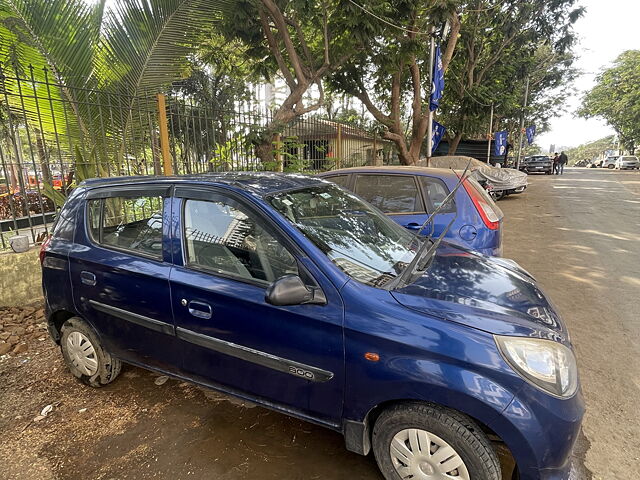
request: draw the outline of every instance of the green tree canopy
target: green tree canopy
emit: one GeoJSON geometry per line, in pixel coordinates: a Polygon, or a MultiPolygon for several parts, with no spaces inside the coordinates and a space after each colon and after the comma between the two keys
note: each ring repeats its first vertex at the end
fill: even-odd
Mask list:
{"type": "Polygon", "coordinates": [[[615,137],[612,135],[594,141],[585,143],[576,147],[570,149],[565,152],[569,159],[570,164],[573,164],[578,161],[585,160],[590,161],[595,159],[608,150],[612,150],[616,148],[616,144],[615,137]]]}
{"type": "Polygon", "coordinates": [[[507,129],[512,134],[518,134],[519,120],[523,105],[526,77],[530,79],[528,108],[525,113],[527,124],[536,123],[538,133],[545,130],[548,119],[560,109],[567,92],[568,85],[576,74],[571,67],[574,58],[571,51],[575,41],[572,25],[583,14],[583,9],[575,6],[576,0],[561,0],[550,2],[543,0],[524,2],[517,0],[477,0],[466,3],[460,15],[462,24],[458,44],[446,76],[447,87],[438,119],[448,128],[450,152],[454,153],[460,138],[484,138],[488,128],[491,104],[496,105],[492,131],[507,129]]]}
{"type": "Polygon", "coordinates": [[[578,114],[584,118],[597,117],[605,119],[615,130],[619,134],[622,145],[633,153],[636,145],[640,142],[640,50],[630,50],[622,53],[615,61],[612,67],[605,70],[597,77],[595,86],[584,97],[578,114]]]}
{"type": "Polygon", "coordinates": [[[428,129],[430,84],[429,57],[432,28],[440,30],[448,19],[451,25],[451,32],[443,49],[443,66],[446,70],[458,38],[459,21],[456,12],[456,2],[449,0],[376,0],[366,2],[346,3],[345,12],[351,32],[359,32],[366,46],[355,54],[344,68],[331,76],[332,89],[358,97],[381,126],[383,137],[394,142],[397,148],[400,160],[403,164],[415,164],[419,161],[423,140],[428,129]]]}

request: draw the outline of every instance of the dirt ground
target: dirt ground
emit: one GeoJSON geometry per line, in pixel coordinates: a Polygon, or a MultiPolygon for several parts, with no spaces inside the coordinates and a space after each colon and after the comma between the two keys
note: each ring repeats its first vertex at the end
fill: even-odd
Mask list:
{"type": "MultiPolygon", "coordinates": [[[[372,456],[364,457],[345,451],[343,438],[337,433],[170,378],[164,384],[156,374],[126,365],[119,380],[102,389],[92,389],[77,382],[66,371],[57,348],[45,337],[39,304],[17,310],[0,309],[0,332],[10,331],[8,355],[0,357],[0,479],[23,480],[76,479],[292,479],[381,479],[372,456]],[[46,416],[41,414],[45,407],[52,409],[46,416]]],[[[588,410],[575,456],[576,480],[633,478],[640,464],[640,417],[636,412],[640,391],[640,358],[638,298],[640,290],[640,174],[570,168],[563,177],[536,176],[525,194],[504,199],[500,204],[506,215],[505,256],[513,258],[536,276],[568,322],[577,351],[588,410]]]]}

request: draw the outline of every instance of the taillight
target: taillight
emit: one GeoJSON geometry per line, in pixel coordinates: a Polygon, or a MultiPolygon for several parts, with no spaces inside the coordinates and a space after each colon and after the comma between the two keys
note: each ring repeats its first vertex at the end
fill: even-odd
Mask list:
{"type": "Polygon", "coordinates": [[[52,236],[50,234],[43,242],[40,249],[39,253],[39,257],[41,265],[43,264],[46,252],[47,251],[51,241],[52,236]]]}
{"type": "Polygon", "coordinates": [[[475,187],[467,178],[463,182],[463,186],[469,195],[484,224],[491,230],[497,230],[500,226],[500,216],[489,202],[475,187]]]}

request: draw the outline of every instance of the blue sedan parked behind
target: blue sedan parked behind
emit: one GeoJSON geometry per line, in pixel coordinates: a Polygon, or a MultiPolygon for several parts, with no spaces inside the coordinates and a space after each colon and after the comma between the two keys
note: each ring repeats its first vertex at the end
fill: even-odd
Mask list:
{"type": "MultiPolygon", "coordinates": [[[[410,230],[418,230],[460,180],[457,174],[453,170],[417,167],[388,166],[390,167],[358,167],[331,171],[318,175],[352,191],[378,208],[399,224],[410,230]]],[[[429,226],[423,230],[422,234],[439,236],[449,223],[455,217],[454,221],[444,238],[448,242],[463,246],[489,256],[502,256],[502,212],[482,187],[473,178],[468,178],[456,193],[454,200],[444,207],[434,216],[433,229],[429,226]]]]}
{"type": "Polygon", "coordinates": [[[565,324],[532,277],[512,261],[485,256],[409,232],[353,194],[323,180],[299,175],[232,173],[177,177],[139,177],[100,179],[85,182],[73,191],[62,209],[50,240],[40,249],[48,329],[72,374],[94,388],[113,382],[125,362],[213,388],[344,433],[347,449],[365,455],[372,450],[385,479],[501,480],[501,468],[494,444],[501,441],[516,459],[518,480],[561,480],[569,477],[571,449],[578,433],[584,409],[571,342],[565,324]]]}

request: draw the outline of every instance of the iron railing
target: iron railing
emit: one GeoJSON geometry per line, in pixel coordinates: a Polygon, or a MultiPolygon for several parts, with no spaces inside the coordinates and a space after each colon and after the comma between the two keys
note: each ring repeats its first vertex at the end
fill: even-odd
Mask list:
{"type": "Polygon", "coordinates": [[[392,145],[363,128],[312,116],[300,117],[268,139],[264,139],[265,128],[271,120],[271,114],[260,109],[257,104],[236,101],[234,111],[221,110],[212,105],[199,103],[180,92],[161,94],[144,92],[135,96],[103,90],[67,86],[57,82],[46,68],[40,71],[30,67],[25,70],[0,70],[0,249],[7,249],[9,237],[19,233],[28,234],[32,243],[38,243],[49,233],[56,209],[55,197],[62,198],[84,177],[94,176],[192,174],[215,171],[262,170],[292,171],[312,173],[342,167],[389,162],[394,156],[392,145]],[[255,146],[262,141],[271,144],[271,160],[257,158],[255,146]]]}

